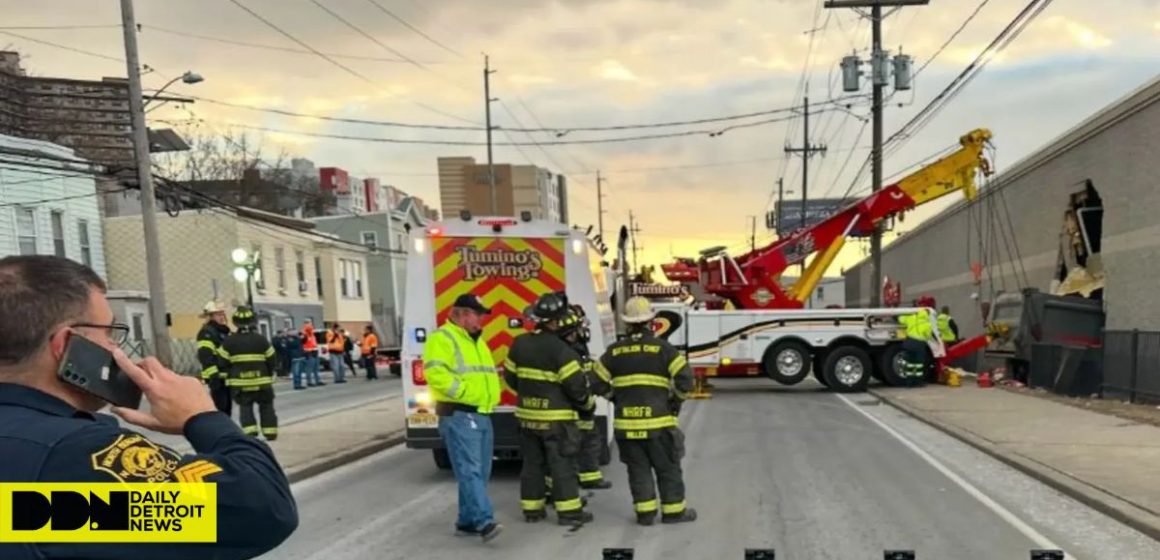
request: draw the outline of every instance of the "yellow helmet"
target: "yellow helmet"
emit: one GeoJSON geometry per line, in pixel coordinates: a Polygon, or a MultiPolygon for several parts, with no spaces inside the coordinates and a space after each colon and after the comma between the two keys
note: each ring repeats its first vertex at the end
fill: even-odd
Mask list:
{"type": "Polygon", "coordinates": [[[651,321],[655,317],[656,313],[652,308],[651,303],[648,299],[640,296],[636,296],[627,300],[622,318],[626,323],[643,323],[651,321]]]}

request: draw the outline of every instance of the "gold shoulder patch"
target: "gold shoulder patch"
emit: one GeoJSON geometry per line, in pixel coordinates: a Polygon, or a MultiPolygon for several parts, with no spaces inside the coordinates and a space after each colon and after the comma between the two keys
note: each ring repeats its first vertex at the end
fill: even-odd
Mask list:
{"type": "Polygon", "coordinates": [[[122,434],[109,446],[93,454],[91,458],[94,470],[107,472],[120,482],[160,482],[166,480],[177,467],[181,457],[174,452],[158,445],[138,434],[122,434]]]}
{"type": "Polygon", "coordinates": [[[207,460],[197,460],[179,468],[173,473],[173,477],[177,482],[190,483],[195,483],[204,482],[206,477],[223,471],[219,466],[207,460]]]}

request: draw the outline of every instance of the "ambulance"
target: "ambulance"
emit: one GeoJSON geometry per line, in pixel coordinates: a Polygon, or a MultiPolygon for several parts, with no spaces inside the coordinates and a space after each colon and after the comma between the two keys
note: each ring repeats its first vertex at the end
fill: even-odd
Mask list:
{"type": "MultiPolygon", "coordinates": [[[[515,416],[516,396],[503,381],[503,362],[514,339],[529,329],[523,312],[542,294],[564,290],[570,303],[582,305],[591,325],[590,354],[598,358],[616,338],[616,322],[610,297],[614,287],[602,257],[606,249],[599,241],[588,238],[588,232],[549,221],[532,219],[528,213],[515,217],[474,217],[464,210],[458,218],[410,230],[406,275],[402,348],[403,406],[406,448],[432,451],[437,468],[451,469],[449,457],[438,432],[439,420],[425,379],[422,356],[427,337],[447,320],[452,303],[462,294],[471,293],[479,296],[492,311],[484,320],[482,336],[490,348],[504,388],[500,404],[492,416],[496,459],[518,459],[518,425],[515,416]]],[[[602,466],[609,463],[611,438],[611,404],[598,397],[595,421],[605,443],[600,459],[602,466]]]]}

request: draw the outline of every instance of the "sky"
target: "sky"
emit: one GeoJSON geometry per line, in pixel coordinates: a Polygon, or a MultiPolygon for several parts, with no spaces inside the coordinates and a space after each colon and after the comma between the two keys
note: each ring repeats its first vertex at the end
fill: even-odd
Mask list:
{"type": "MultiPolygon", "coordinates": [[[[486,163],[486,146],[422,145],[312,137],[303,133],[387,139],[484,143],[483,53],[490,59],[493,125],[544,128],[559,132],[494,132],[495,145],[496,163],[534,164],[568,176],[572,224],[597,225],[596,170],[604,177],[604,228],[609,239],[631,217],[637,222],[641,264],[658,264],[719,244],[739,253],[748,247],[754,217],[758,246],[774,239],[763,223],[782,177],[789,199],[801,200],[802,161],[784,150],[804,142],[799,108],[806,89],[812,104],[861,93],[842,92],[839,62],[852,53],[868,58],[870,21],[851,9],[826,9],[813,0],[135,0],[141,59],[152,71],[144,75],[145,88],[156,88],[189,69],[203,75],[203,83],[174,85],[166,91],[232,103],[342,118],[480,128],[476,130],[412,129],[299,118],[202,102],[166,105],[150,112],[151,126],[180,125],[213,134],[245,131],[272,156],[281,151],[382,181],[438,205],[437,156],[471,156],[486,163]],[[775,114],[720,123],[665,128],[583,132],[570,129],[693,120],[776,110],[775,114]],[[558,145],[549,142],[599,140],[690,131],[676,138],[558,145]],[[275,46],[265,50],[205,38],[275,46]],[[286,32],[277,32],[238,4],[286,32]]],[[[958,137],[980,126],[993,130],[999,173],[1083,120],[1156,77],[1160,53],[1160,0],[1056,0],[934,119],[884,162],[887,178],[957,142],[958,137]]],[[[116,0],[0,0],[0,47],[23,52],[25,68],[34,75],[85,78],[125,75],[119,4],[116,0]]],[[[916,68],[929,63],[909,91],[889,92],[884,129],[888,137],[939,93],[1027,3],[1022,0],[990,0],[936,59],[931,57],[980,4],[978,0],[932,0],[927,6],[901,8],[884,20],[883,47],[913,56],[916,68]]],[[[808,198],[868,195],[869,179],[853,181],[870,148],[869,99],[860,97],[811,109],[810,142],[828,147],[810,160],[808,198]]],[[[961,196],[953,195],[912,212],[900,229],[912,228],[961,196]]],[[[865,245],[852,242],[827,273],[834,275],[864,257],[865,245]]]]}

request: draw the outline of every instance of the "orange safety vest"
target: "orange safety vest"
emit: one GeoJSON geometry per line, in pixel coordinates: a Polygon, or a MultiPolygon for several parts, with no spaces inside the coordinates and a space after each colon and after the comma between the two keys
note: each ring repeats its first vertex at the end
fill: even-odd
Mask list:
{"type": "Polygon", "coordinates": [[[327,334],[326,338],[328,345],[328,351],[334,353],[342,354],[345,350],[345,337],[340,333],[336,333],[330,330],[327,334]]]}
{"type": "Polygon", "coordinates": [[[303,350],[309,352],[317,350],[317,340],[315,335],[315,331],[312,325],[308,325],[303,329],[303,334],[305,339],[303,343],[303,350]]]}
{"type": "Polygon", "coordinates": [[[369,333],[362,338],[362,342],[360,350],[363,355],[368,355],[374,352],[378,345],[378,341],[377,336],[373,333],[369,333]]]}

